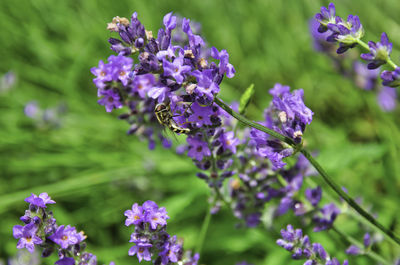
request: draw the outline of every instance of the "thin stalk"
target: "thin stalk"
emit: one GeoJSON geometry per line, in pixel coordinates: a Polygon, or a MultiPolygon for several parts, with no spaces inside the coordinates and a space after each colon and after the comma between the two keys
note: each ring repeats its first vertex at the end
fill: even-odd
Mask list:
{"type": "MultiPolygon", "coordinates": [[[[334,226],[333,225],[332,230],[335,232],[344,240],[348,243],[351,244],[355,245],[361,249],[363,248],[363,244],[361,243],[357,240],[350,236],[346,235],[339,230],[334,226]]],[[[361,255],[365,255],[378,262],[385,265],[392,265],[392,263],[387,260],[383,257],[376,253],[371,250],[367,251],[361,253],[361,255]]]]}
{"type": "MultiPolygon", "coordinates": [[[[375,220],[376,219],[361,207],[348,195],[343,191],[339,185],[335,183],[333,179],[329,176],[321,166],[312,156],[308,151],[301,147],[300,151],[320,174],[324,180],[329,186],[334,191],[344,200],[348,203],[348,205],[361,215],[364,219],[384,233],[387,237],[400,246],[400,238],[395,235],[392,231],[386,228],[381,224],[375,220]]],[[[241,122],[251,127],[264,132],[280,140],[285,142],[290,145],[295,149],[300,148],[294,142],[293,140],[259,124],[249,120],[242,115],[234,111],[226,104],[216,97],[215,97],[213,101],[229,114],[241,122]]]]}
{"type": "Polygon", "coordinates": [[[207,212],[205,217],[200,231],[199,238],[196,248],[196,254],[197,252],[200,256],[201,258],[201,254],[203,246],[206,236],[211,219],[211,209],[207,209],[207,212]]]}

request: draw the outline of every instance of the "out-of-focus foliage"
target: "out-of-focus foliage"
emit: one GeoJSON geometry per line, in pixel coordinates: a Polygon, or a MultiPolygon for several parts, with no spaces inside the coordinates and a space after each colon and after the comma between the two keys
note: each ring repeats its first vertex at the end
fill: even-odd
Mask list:
{"type": "MultiPolygon", "coordinates": [[[[52,207],[59,223],[72,224],[87,234],[89,249],[98,256],[99,264],[115,261],[117,265],[136,264],[137,259],[128,256],[130,230],[123,226],[123,212],[134,203],[150,199],[167,208],[170,216],[169,232],[185,238],[185,248],[194,248],[207,207],[208,186],[195,177],[196,169],[188,158],[159,148],[152,152],[134,136],[126,136],[128,125],[116,119],[117,113],[108,114],[97,102],[96,90],[89,69],[112,53],[107,42],[110,34],[104,27],[116,15],[128,17],[136,10],[146,29],[157,30],[164,14],[171,11],[201,23],[203,27],[203,35],[212,46],[229,51],[231,62],[237,70],[235,78],[223,82],[221,97],[226,101],[236,100],[252,82],[255,86],[255,95],[245,114],[256,120],[262,118],[262,109],[269,104],[270,97],[267,91],[276,82],[304,89],[306,103],[315,113],[314,120],[305,135],[307,147],[319,152],[318,160],[335,179],[346,187],[352,196],[361,196],[365,205],[373,205],[382,223],[399,231],[400,145],[400,122],[399,107],[392,113],[382,113],[373,94],[356,88],[352,83],[336,73],[328,58],[313,51],[308,26],[309,20],[326,1],[273,0],[185,1],[178,0],[148,1],[141,0],[99,1],[1,0],[0,5],[0,75],[12,70],[17,79],[12,89],[0,92],[0,258],[7,259],[16,254],[16,241],[12,236],[12,229],[27,206],[22,200],[31,193],[48,192],[58,203],[52,207]],[[24,114],[24,105],[35,99],[43,109],[65,103],[67,109],[58,127],[38,125],[24,114]]],[[[247,260],[257,264],[301,264],[290,260],[289,254],[275,244],[278,231],[290,222],[296,224],[295,217],[291,214],[277,219],[271,228],[236,229],[234,218],[229,210],[224,209],[211,221],[202,258],[202,264],[234,264],[238,261],[247,260]]],[[[377,40],[383,30],[395,44],[392,58],[398,63],[400,39],[400,4],[397,0],[369,1],[358,0],[348,1],[335,1],[339,15],[358,14],[366,30],[365,40],[377,40]]],[[[330,253],[341,258],[345,247],[334,234],[323,232],[310,236],[323,244],[330,253]]],[[[344,216],[337,223],[345,232],[357,237],[357,224],[344,216]]],[[[383,244],[380,251],[389,257],[393,253],[390,244],[383,244]]],[[[369,260],[360,258],[350,264],[370,264],[369,260]]],[[[55,259],[48,259],[41,262],[52,264],[55,259]]]]}

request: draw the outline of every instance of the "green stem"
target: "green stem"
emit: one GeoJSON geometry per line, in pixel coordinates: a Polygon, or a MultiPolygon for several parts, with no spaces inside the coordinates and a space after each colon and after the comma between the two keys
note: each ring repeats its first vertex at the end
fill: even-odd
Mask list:
{"type": "Polygon", "coordinates": [[[249,120],[242,115],[234,111],[226,104],[219,99],[219,98],[215,97],[213,101],[229,114],[244,124],[256,129],[264,132],[276,138],[289,144],[293,146],[295,146],[295,144],[293,140],[287,137],[259,124],[249,120]]]}
{"type": "Polygon", "coordinates": [[[207,232],[211,219],[211,209],[208,209],[202,225],[199,236],[198,242],[196,248],[196,254],[197,252],[200,256],[201,258],[201,253],[202,249],[205,239],[207,232]]]}
{"type": "MultiPolygon", "coordinates": [[[[340,231],[334,226],[333,225],[332,230],[335,232],[344,240],[348,243],[351,244],[355,245],[361,249],[365,248],[364,247],[362,243],[350,236],[345,235],[345,234],[340,231]]],[[[371,250],[368,250],[360,254],[365,255],[378,262],[382,264],[389,265],[393,264],[387,260],[386,259],[375,252],[371,250]]]]}
{"type": "MultiPolygon", "coordinates": [[[[326,183],[344,200],[357,212],[366,220],[371,224],[387,235],[389,239],[396,243],[400,246],[400,238],[396,236],[393,232],[385,227],[375,220],[375,218],[362,208],[348,195],[343,191],[339,185],[334,182],[334,181],[311,155],[309,152],[302,148],[301,147],[300,151],[320,174],[326,183]]],[[[229,106],[216,97],[215,96],[214,102],[232,116],[241,122],[251,127],[264,132],[280,140],[285,142],[290,145],[295,149],[299,147],[289,138],[250,120],[232,110],[229,106]]]]}

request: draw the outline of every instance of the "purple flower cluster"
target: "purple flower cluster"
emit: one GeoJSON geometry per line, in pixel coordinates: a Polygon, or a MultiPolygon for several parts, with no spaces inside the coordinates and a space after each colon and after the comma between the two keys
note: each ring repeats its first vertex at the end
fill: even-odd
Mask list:
{"type": "Polygon", "coordinates": [[[377,93],[377,101],[382,110],[387,111],[392,111],[396,108],[397,102],[397,94],[395,89],[391,88],[400,85],[400,69],[393,71],[383,71],[381,75],[383,87],[379,85],[378,79],[380,71],[380,66],[385,63],[389,57],[392,48],[392,44],[388,40],[387,36],[384,32],[381,37],[381,42],[375,43],[369,41],[370,53],[361,55],[362,58],[370,62],[368,65],[360,62],[355,58],[350,55],[344,54],[339,57],[333,54],[334,45],[326,40],[329,35],[328,31],[321,33],[319,30],[321,26],[319,22],[315,19],[312,19],[310,23],[310,31],[313,38],[314,46],[316,50],[324,53],[330,57],[337,71],[354,82],[360,88],[373,91],[377,93]]]}
{"type": "MultiPolygon", "coordinates": [[[[169,106],[170,115],[163,125],[187,128],[192,136],[188,140],[190,156],[200,162],[204,156],[211,156],[211,150],[204,145],[204,134],[212,134],[208,131],[204,132],[203,128],[214,128],[219,126],[218,111],[213,103],[214,96],[219,92],[219,86],[225,75],[229,78],[234,77],[235,70],[229,62],[229,55],[226,50],[218,51],[215,47],[207,48],[204,40],[193,31],[188,18],[179,19],[171,13],[165,15],[163,21],[164,27],[158,30],[157,38],[153,37],[152,32],[145,29],[134,12],[130,21],[125,18],[115,17],[112,22],[108,24],[108,29],[119,34],[121,39],[110,38],[111,49],[119,54],[109,56],[107,63],[100,61],[99,66],[91,69],[92,73],[96,76],[93,80],[98,89],[99,104],[104,105],[107,112],[127,106],[130,112],[119,116],[132,124],[128,133],[135,133],[148,139],[150,148],[154,148],[156,139],[154,132],[161,132],[162,126],[157,121],[154,111],[157,104],[162,103],[169,106]],[[178,24],[181,29],[175,30],[178,24]]],[[[158,136],[165,147],[170,147],[171,143],[159,133],[158,136]]]]}
{"type": "Polygon", "coordinates": [[[400,68],[391,61],[390,56],[393,45],[384,31],[381,35],[380,42],[368,41],[368,53],[364,53],[359,57],[368,62],[367,71],[364,66],[353,59],[353,65],[355,69],[347,70],[343,61],[346,57],[336,58],[332,57],[331,51],[332,47],[328,42],[339,42],[340,46],[336,53],[343,53],[347,50],[356,46],[360,42],[364,32],[358,16],[349,15],[347,22],[336,15],[334,3],[330,3],[328,8],[322,7],[320,13],[316,14],[310,25],[312,35],[314,39],[314,45],[317,50],[327,53],[334,61],[339,71],[347,77],[354,79],[357,85],[368,90],[374,89],[378,91],[377,99],[379,104],[384,111],[392,111],[396,106],[397,95],[395,90],[388,87],[396,87],[400,85],[400,68]],[[379,67],[389,62],[394,69],[393,71],[386,70],[381,73],[382,83],[383,86],[377,87],[376,81],[380,71],[379,67]]]}
{"type": "Polygon", "coordinates": [[[364,31],[358,16],[349,15],[346,22],[340,16],[336,16],[336,12],[334,4],[330,3],[328,7],[321,7],[321,12],[316,14],[315,19],[321,24],[318,30],[321,34],[327,31],[329,32],[329,36],[327,37],[327,41],[332,42],[339,42],[340,45],[336,53],[340,54],[357,45],[359,40],[363,37],[364,31]]]}
{"type": "Polygon", "coordinates": [[[145,201],[141,207],[136,203],[132,205],[132,209],[128,210],[124,213],[127,218],[125,222],[126,226],[135,225],[135,231],[131,235],[130,243],[131,242],[135,244],[129,249],[129,255],[132,256],[136,255],[139,261],[153,261],[153,264],[158,264],[162,265],[173,264],[180,262],[187,265],[196,265],[199,258],[199,254],[195,254],[192,258],[190,254],[183,256],[183,250],[182,243],[178,241],[176,236],[171,236],[167,233],[166,228],[168,216],[165,207],[159,207],[154,201],[145,201]]]}
{"type": "MultiPolygon", "coordinates": [[[[269,91],[273,98],[271,105],[264,111],[265,121],[261,124],[276,131],[277,132],[291,138],[296,144],[300,144],[302,141],[302,136],[307,124],[311,124],[313,113],[309,108],[305,106],[303,99],[303,89],[296,90],[291,93],[289,87],[277,84],[269,91]]],[[[271,161],[274,168],[279,169],[286,165],[282,160],[282,159],[293,154],[295,150],[287,144],[271,137],[265,133],[252,128],[251,135],[252,143],[256,145],[258,153],[262,157],[268,158],[271,161]]]]}
{"type": "MultiPolygon", "coordinates": [[[[330,265],[340,265],[340,262],[335,258],[331,258],[327,253],[321,244],[317,243],[311,243],[307,235],[303,235],[303,231],[300,229],[295,229],[290,225],[288,225],[286,230],[282,229],[281,234],[282,238],[277,240],[277,244],[282,247],[291,252],[292,252],[292,258],[297,260],[301,259],[305,259],[304,265],[315,265],[319,264],[330,265]]],[[[348,261],[346,259],[341,265],[348,265],[348,261]]]]}
{"type": "Polygon", "coordinates": [[[25,215],[20,218],[25,224],[24,226],[19,225],[13,226],[13,236],[19,240],[17,244],[17,249],[26,248],[32,253],[37,246],[43,249],[42,254],[43,257],[48,257],[55,251],[57,251],[59,259],[56,263],[58,265],[73,265],[77,264],[84,265],[88,264],[95,265],[97,262],[96,256],[90,253],[84,251],[86,244],[83,242],[86,238],[83,232],[77,232],[76,228],[69,225],[65,226],[64,225],[58,226],[52,212],[47,210],[47,205],[56,203],[50,198],[47,193],[41,193],[39,196],[32,194],[24,200],[29,203],[29,210],[25,210],[25,215]]]}

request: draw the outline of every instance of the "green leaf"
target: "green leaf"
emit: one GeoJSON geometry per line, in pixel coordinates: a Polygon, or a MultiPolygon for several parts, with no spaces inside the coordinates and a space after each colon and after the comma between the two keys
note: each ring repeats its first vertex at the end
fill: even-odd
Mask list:
{"type": "Polygon", "coordinates": [[[254,88],[254,84],[251,84],[245,91],[242,95],[240,99],[239,112],[240,114],[244,114],[246,109],[250,102],[253,96],[255,91],[254,88]]]}

